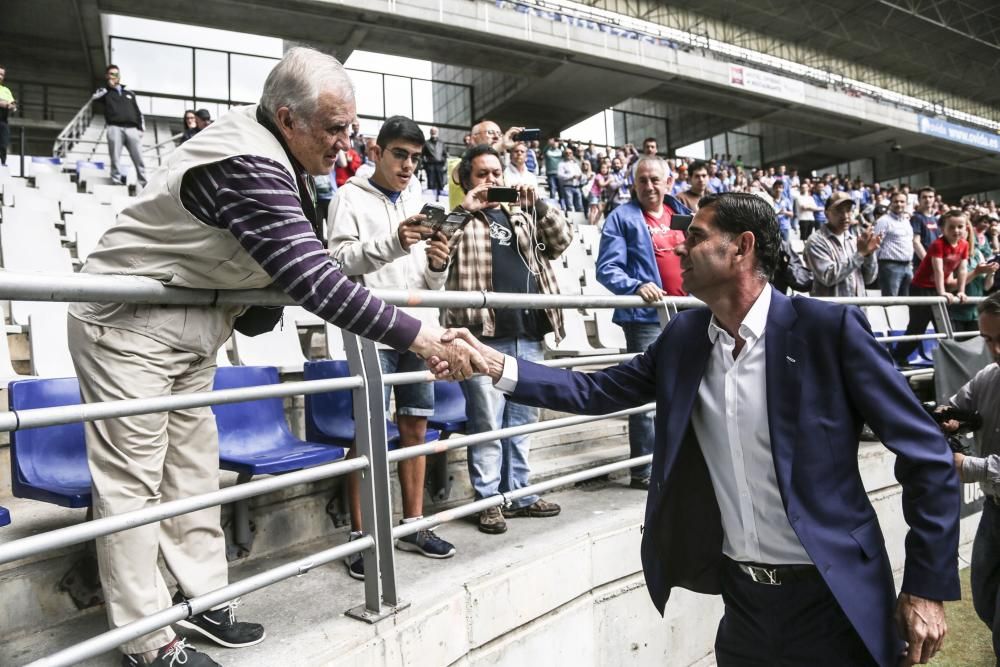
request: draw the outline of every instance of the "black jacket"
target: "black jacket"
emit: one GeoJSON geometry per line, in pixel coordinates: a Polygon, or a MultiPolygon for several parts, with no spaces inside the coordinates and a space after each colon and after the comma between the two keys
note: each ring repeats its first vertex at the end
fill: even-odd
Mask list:
{"type": "Polygon", "coordinates": [[[812,273],[803,263],[800,257],[791,247],[787,241],[782,241],[781,245],[779,261],[771,281],[774,288],[782,294],[786,294],[789,287],[796,291],[808,293],[812,289],[813,278],[812,273]]]}
{"type": "Polygon", "coordinates": [[[144,130],[144,121],[143,116],[139,108],[134,94],[121,85],[119,90],[103,86],[94,93],[92,99],[101,101],[103,105],[106,124],[123,127],[135,127],[144,130]]]}

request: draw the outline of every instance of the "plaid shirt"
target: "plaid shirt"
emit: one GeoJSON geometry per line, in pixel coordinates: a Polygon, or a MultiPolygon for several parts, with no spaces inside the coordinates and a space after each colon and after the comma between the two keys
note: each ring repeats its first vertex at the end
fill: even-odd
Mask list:
{"type": "Polygon", "coordinates": [[[846,230],[840,239],[824,224],[807,239],[804,250],[804,258],[813,275],[813,286],[810,292],[810,296],[845,297],[865,296],[864,285],[874,281],[877,276],[878,267],[875,253],[865,256],[860,255],[857,250],[857,238],[851,230],[846,230]]]}
{"type": "MultiPolygon", "coordinates": [[[[569,246],[573,237],[573,230],[558,207],[549,206],[536,225],[532,215],[522,209],[511,209],[504,205],[503,210],[508,214],[522,256],[528,259],[529,268],[536,276],[538,286],[542,293],[559,294],[556,278],[548,261],[540,261],[540,256],[546,260],[556,260],[569,246]]],[[[483,212],[477,212],[465,227],[450,268],[445,289],[455,291],[493,291],[492,272],[493,261],[489,222],[483,212]]],[[[447,327],[481,328],[483,337],[493,337],[496,329],[496,312],[491,308],[447,308],[441,310],[441,324],[447,327]]],[[[560,309],[545,309],[558,342],[564,335],[562,315],[560,309]]]]}

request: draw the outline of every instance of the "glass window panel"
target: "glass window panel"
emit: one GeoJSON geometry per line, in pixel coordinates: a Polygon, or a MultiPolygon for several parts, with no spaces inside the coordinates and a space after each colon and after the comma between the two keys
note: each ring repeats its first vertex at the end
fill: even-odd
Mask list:
{"type": "Polygon", "coordinates": [[[387,75],[384,77],[385,99],[385,112],[386,118],[397,114],[413,118],[413,110],[411,84],[411,78],[387,75]]]}
{"type": "Polygon", "coordinates": [[[158,97],[155,96],[150,98],[151,105],[149,112],[143,111],[150,115],[183,118],[185,110],[189,108],[190,101],[170,98],[158,97]]]}
{"type": "Polygon", "coordinates": [[[193,86],[192,77],[192,49],[185,47],[156,44],[118,38],[111,38],[111,61],[120,67],[122,77],[121,82],[130,88],[146,92],[181,95],[191,95],[193,86]]]}
{"type": "Polygon", "coordinates": [[[435,109],[434,91],[435,87],[433,82],[424,80],[412,80],[412,96],[413,118],[416,120],[427,123],[441,122],[434,113],[435,109]]]}
{"type": "Polygon", "coordinates": [[[352,82],[355,88],[355,95],[358,115],[385,117],[384,100],[381,74],[354,70],[348,70],[352,82]]]}
{"type": "Polygon", "coordinates": [[[265,80],[270,71],[277,63],[277,59],[233,54],[231,58],[231,66],[230,99],[235,102],[250,103],[256,103],[260,98],[265,80]]]}
{"type": "Polygon", "coordinates": [[[229,99],[229,90],[227,54],[220,52],[200,50],[195,51],[195,94],[200,97],[219,99],[229,99]]]}

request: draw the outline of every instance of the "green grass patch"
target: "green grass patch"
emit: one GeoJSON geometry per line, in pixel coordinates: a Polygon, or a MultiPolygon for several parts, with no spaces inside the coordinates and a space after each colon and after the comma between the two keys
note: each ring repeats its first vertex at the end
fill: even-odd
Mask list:
{"type": "Polygon", "coordinates": [[[998,664],[993,653],[990,631],[973,610],[970,580],[970,568],[964,568],[960,573],[963,600],[945,603],[946,615],[949,631],[942,649],[929,664],[939,667],[993,667],[998,664]]]}

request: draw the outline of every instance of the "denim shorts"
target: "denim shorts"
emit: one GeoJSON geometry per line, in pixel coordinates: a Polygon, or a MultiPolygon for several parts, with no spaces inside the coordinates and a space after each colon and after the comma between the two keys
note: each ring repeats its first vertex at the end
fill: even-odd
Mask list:
{"type": "MultiPolygon", "coordinates": [[[[390,393],[390,389],[394,389],[396,402],[396,414],[401,415],[430,417],[434,412],[434,396],[433,383],[423,382],[416,384],[397,385],[393,387],[385,387],[385,404],[388,411],[390,393]]],[[[426,362],[413,352],[409,351],[401,352],[390,350],[378,350],[382,374],[422,371],[427,370],[426,362]]]]}

